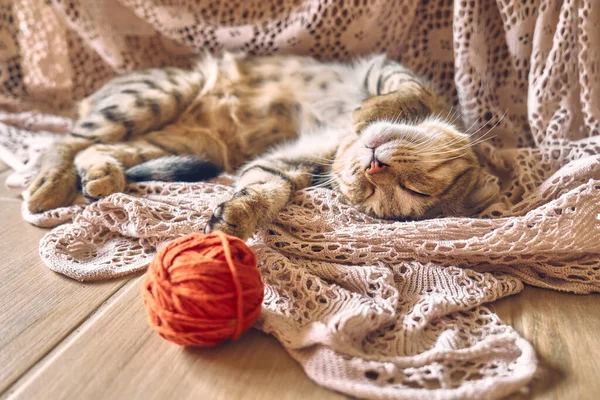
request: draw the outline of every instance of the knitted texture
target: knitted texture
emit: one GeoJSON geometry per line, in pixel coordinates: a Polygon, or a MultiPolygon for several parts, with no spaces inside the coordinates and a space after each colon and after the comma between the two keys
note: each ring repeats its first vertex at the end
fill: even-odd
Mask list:
{"type": "MultiPolygon", "coordinates": [[[[383,50],[434,81],[455,101],[457,114],[477,137],[494,126],[493,139],[481,145],[480,155],[487,172],[480,183],[497,191],[496,201],[476,218],[450,218],[411,222],[379,221],[357,212],[336,193],[321,188],[296,192],[291,204],[248,242],[257,256],[265,290],[262,315],[255,327],[275,336],[315,382],[356,397],[412,399],[498,398],[522,388],[532,378],[536,365],[533,348],[483,304],[521,291],[523,283],[578,293],[600,292],[600,82],[599,71],[600,4],[592,0],[477,0],[471,1],[363,0],[200,1],[134,0],[73,1],[13,0],[1,6],[0,103],[15,111],[36,109],[65,116],[73,100],[88,94],[116,73],[143,66],[185,65],[194,51],[228,49],[257,53],[294,52],[336,60],[383,50]]],[[[217,204],[232,194],[231,180],[225,176],[211,182],[192,184],[141,183],[90,205],[78,205],[24,218],[38,226],[55,227],[40,243],[40,256],[50,268],[78,280],[107,279],[145,269],[160,246],[175,238],[201,230],[217,204]]],[[[70,125],[70,119],[33,113],[0,115],[0,155],[17,170],[7,181],[12,186],[25,186],[36,170],[40,149],[70,125]]]]}

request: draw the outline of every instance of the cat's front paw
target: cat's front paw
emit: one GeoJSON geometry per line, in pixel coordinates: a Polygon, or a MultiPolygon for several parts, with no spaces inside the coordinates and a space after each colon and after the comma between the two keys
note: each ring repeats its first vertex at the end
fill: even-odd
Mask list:
{"type": "Polygon", "coordinates": [[[352,117],[354,131],[360,133],[365,127],[371,123],[379,121],[390,121],[415,120],[426,117],[436,109],[436,97],[434,93],[430,91],[422,85],[411,81],[402,86],[399,90],[387,94],[375,96],[366,99],[362,102],[360,107],[354,110],[352,117]]]}
{"type": "Polygon", "coordinates": [[[251,203],[242,198],[234,198],[229,201],[219,204],[207,224],[205,229],[205,233],[210,233],[214,231],[221,231],[229,235],[235,236],[244,240],[252,236],[257,226],[256,215],[252,208],[251,203]]]}
{"type": "Polygon", "coordinates": [[[32,213],[38,213],[69,205],[74,201],[77,195],[77,181],[74,166],[61,168],[49,168],[42,170],[27,189],[25,198],[27,209],[32,213]]]}

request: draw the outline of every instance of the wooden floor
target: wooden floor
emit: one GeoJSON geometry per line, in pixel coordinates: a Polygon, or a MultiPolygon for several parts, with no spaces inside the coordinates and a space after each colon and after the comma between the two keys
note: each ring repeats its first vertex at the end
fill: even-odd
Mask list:
{"type": "MultiPolygon", "coordinates": [[[[317,386],[306,377],[301,369],[274,339],[256,331],[251,331],[238,341],[213,349],[181,349],[162,340],[147,328],[140,292],[140,275],[102,283],[82,284],[53,273],[44,266],[38,257],[38,241],[46,232],[21,221],[18,193],[5,189],[0,187],[0,284],[0,398],[33,399],[287,399],[340,399],[345,397],[317,386]]],[[[521,294],[495,303],[491,307],[536,347],[542,366],[530,393],[515,395],[513,399],[600,399],[600,295],[578,296],[527,287],[521,294]]],[[[0,182],[9,172],[0,163],[0,182]]]]}

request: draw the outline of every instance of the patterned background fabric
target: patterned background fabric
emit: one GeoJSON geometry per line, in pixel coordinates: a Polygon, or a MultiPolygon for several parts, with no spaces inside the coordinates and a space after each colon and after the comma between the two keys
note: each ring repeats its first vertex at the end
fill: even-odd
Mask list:
{"type": "MultiPolygon", "coordinates": [[[[222,0],[6,0],[0,3],[0,107],[0,157],[17,171],[7,181],[13,186],[25,187],[38,165],[40,151],[69,128],[72,104],[118,73],[142,67],[186,64],[201,51],[240,50],[254,54],[301,53],[327,60],[345,60],[382,50],[435,82],[456,104],[455,114],[475,137],[493,137],[481,145],[481,159],[489,174],[480,184],[493,186],[498,193],[496,201],[476,218],[452,218],[413,222],[378,221],[357,212],[337,194],[324,189],[301,190],[274,223],[260,230],[250,242],[259,259],[266,290],[263,315],[257,327],[276,336],[315,382],[353,396],[373,398],[431,398],[433,389],[439,398],[497,398],[524,387],[533,375],[537,364],[533,348],[483,304],[521,291],[523,283],[581,294],[600,291],[600,5],[595,0],[222,0]]],[[[23,214],[30,223],[53,228],[40,244],[41,257],[51,269],[79,280],[106,279],[144,269],[159,246],[178,236],[200,230],[216,205],[231,193],[230,179],[226,176],[211,183],[130,185],[126,194],[116,194],[93,204],[67,207],[38,215],[23,214]]]]}

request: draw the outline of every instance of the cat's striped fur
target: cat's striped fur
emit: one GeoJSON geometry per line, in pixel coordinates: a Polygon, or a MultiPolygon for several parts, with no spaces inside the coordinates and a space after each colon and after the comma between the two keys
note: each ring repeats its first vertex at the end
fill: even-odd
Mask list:
{"type": "Polygon", "coordinates": [[[367,58],[351,64],[322,63],[310,58],[293,56],[251,57],[227,54],[219,58],[206,56],[191,71],[173,68],[149,70],[118,77],[81,103],[79,117],[69,137],[56,145],[44,157],[42,171],[29,188],[27,202],[30,212],[39,212],[70,204],[76,196],[79,178],[82,192],[90,198],[101,198],[124,190],[127,178],[136,180],[153,178],[189,180],[214,177],[219,171],[237,172],[238,179],[235,193],[231,199],[217,207],[206,231],[219,230],[244,238],[248,238],[261,223],[270,221],[287,203],[295,191],[321,182],[340,192],[361,210],[377,217],[400,219],[459,213],[475,185],[479,172],[478,162],[466,135],[444,117],[449,115],[444,102],[425,81],[401,65],[382,56],[367,58]]]}

